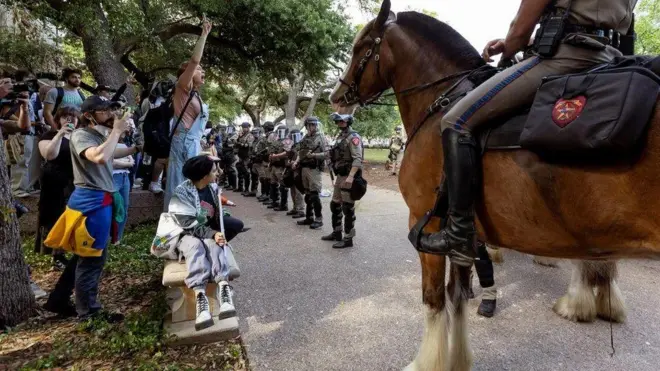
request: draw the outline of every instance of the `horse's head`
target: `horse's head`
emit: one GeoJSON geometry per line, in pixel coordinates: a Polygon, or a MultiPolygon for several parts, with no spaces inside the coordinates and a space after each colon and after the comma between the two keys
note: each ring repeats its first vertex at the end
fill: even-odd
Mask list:
{"type": "Polygon", "coordinates": [[[352,112],[358,104],[363,104],[371,100],[388,88],[390,84],[383,76],[387,76],[387,70],[393,65],[392,54],[384,37],[389,24],[396,21],[396,15],[390,11],[391,5],[390,0],[385,0],[376,19],[371,21],[359,32],[354,41],[352,51],[352,56],[346,68],[330,96],[330,100],[335,110],[345,113],[352,112]]]}

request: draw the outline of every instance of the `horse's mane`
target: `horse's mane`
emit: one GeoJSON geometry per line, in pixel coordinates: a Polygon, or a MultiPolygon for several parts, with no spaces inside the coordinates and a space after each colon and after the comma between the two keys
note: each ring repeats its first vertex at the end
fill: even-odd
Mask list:
{"type": "Polygon", "coordinates": [[[485,64],[476,49],[459,33],[449,25],[425,14],[411,11],[397,13],[396,23],[401,26],[415,33],[434,44],[440,53],[447,58],[455,62],[465,65],[469,68],[476,68],[485,64]]]}

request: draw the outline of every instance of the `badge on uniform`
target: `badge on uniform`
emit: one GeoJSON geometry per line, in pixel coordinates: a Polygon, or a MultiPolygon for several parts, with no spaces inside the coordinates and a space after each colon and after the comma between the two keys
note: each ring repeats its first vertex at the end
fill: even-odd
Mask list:
{"type": "Polygon", "coordinates": [[[354,137],[352,140],[352,144],[356,146],[358,146],[360,143],[360,139],[358,137],[354,137]]]}

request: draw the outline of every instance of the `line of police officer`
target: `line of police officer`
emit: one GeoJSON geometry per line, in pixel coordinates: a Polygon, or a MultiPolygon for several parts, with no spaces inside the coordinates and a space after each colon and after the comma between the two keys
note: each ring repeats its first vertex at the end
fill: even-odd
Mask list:
{"type": "Polygon", "coordinates": [[[363,146],[359,134],[351,129],[353,116],[334,113],[330,117],[341,130],[329,152],[325,138],[319,127],[321,121],[315,117],[308,117],[304,123],[307,132],[305,136],[297,129],[288,130],[284,124],[276,128],[272,122],[263,123],[264,134],[258,126],[250,132],[248,123],[243,123],[241,133],[235,133],[233,126],[221,127],[223,134],[221,157],[224,174],[225,189],[240,192],[247,197],[255,197],[260,184],[260,195],[257,199],[275,211],[287,211],[287,215],[299,220],[296,224],[319,230],[323,225],[321,194],[322,186],[322,174],[329,160],[331,177],[335,174],[333,196],[330,205],[333,232],[321,239],[327,241],[335,241],[334,248],[352,247],[355,234],[355,201],[361,198],[366,191],[366,182],[362,177],[363,146]],[[288,210],[289,188],[292,196],[293,210],[288,210]]]}

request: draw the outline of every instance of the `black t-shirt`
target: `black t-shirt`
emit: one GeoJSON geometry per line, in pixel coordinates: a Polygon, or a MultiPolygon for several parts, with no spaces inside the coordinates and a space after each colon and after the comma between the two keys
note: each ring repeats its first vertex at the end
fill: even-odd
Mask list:
{"type": "Polygon", "coordinates": [[[202,209],[205,213],[207,217],[207,225],[211,228],[216,231],[220,231],[220,227],[218,224],[218,217],[217,219],[218,210],[213,197],[212,191],[210,186],[208,186],[203,189],[197,191],[200,198],[200,204],[202,209]]]}
{"type": "MultiPolygon", "coordinates": [[[[63,137],[61,141],[59,153],[55,159],[45,162],[44,167],[44,171],[47,172],[60,175],[67,179],[73,180],[73,167],[69,143],[69,139],[63,137]]],[[[55,131],[49,131],[39,136],[39,142],[43,140],[53,140],[58,132],[55,131]]]]}

